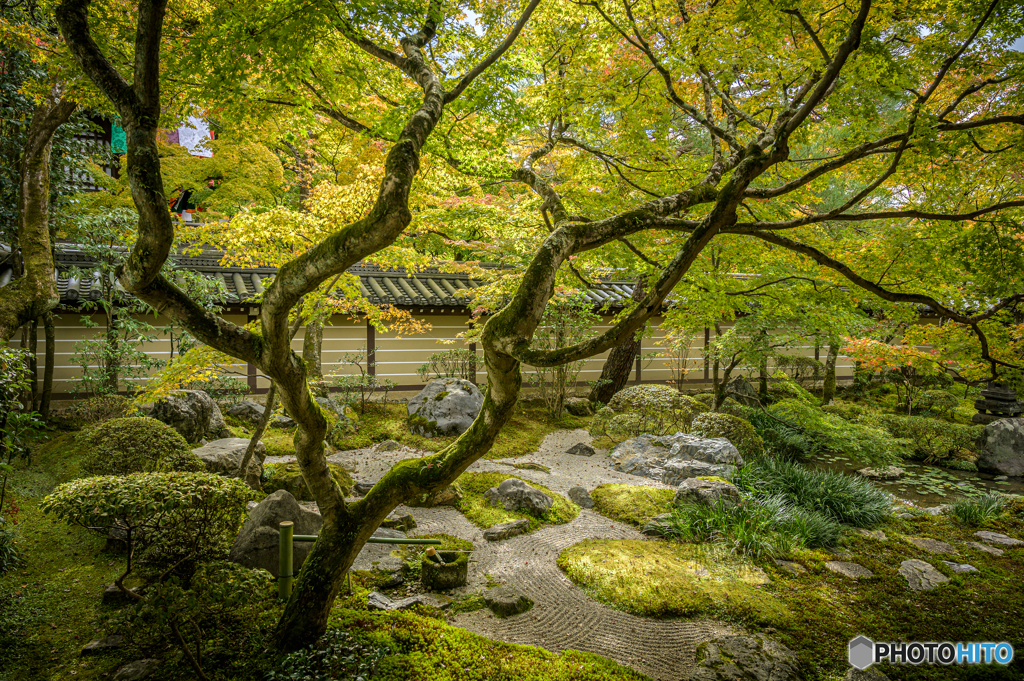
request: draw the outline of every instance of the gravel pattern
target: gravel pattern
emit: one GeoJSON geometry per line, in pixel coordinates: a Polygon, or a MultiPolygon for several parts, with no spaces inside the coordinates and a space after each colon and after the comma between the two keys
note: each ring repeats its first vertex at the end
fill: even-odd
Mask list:
{"type": "MultiPolygon", "coordinates": [[[[738,633],[734,627],[712,620],[659,620],[632,615],[601,605],[569,580],[555,564],[560,551],[586,538],[647,539],[634,528],[585,509],[569,524],[545,527],[532,533],[497,542],[484,541],[482,531],[453,508],[409,508],[401,506],[395,511],[412,513],[419,525],[410,535],[442,532],[473,541],[475,547],[467,585],[451,595],[478,593],[489,583],[497,582],[522,592],[536,603],[532,609],[522,615],[501,619],[493,617],[487,609],[455,616],[454,624],[496,640],[539,646],[552,651],[571,649],[598,653],[658,680],[673,681],[684,679],[695,666],[696,646],[718,636],[738,633]]],[[[605,450],[590,458],[567,454],[566,449],[579,442],[591,442],[585,430],[570,430],[548,434],[537,453],[516,459],[476,461],[468,470],[502,472],[538,482],[563,495],[576,484],[591,490],[602,483],[620,483],[667,488],[660,482],[612,470],[605,450]],[[511,464],[531,461],[550,467],[550,472],[514,469],[511,464]]],[[[376,452],[371,449],[336,453],[328,459],[352,469],[357,480],[376,480],[396,462],[423,454],[416,450],[404,448],[391,452],[376,452]]],[[[395,549],[385,545],[366,545],[352,569],[371,569],[395,549]]],[[[285,462],[289,459],[269,456],[266,463],[285,462]]]]}

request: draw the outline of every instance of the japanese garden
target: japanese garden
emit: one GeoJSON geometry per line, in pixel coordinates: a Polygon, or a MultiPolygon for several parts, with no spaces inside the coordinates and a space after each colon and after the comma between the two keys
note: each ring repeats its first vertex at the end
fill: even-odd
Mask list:
{"type": "Polygon", "coordinates": [[[505,0],[0,0],[0,681],[250,681],[745,681],[1024,680],[1024,7],[1014,1],[505,0]]]}

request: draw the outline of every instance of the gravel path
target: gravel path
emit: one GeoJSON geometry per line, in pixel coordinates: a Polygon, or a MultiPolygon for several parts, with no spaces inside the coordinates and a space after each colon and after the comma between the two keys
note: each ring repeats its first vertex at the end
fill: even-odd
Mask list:
{"type": "MultiPolygon", "coordinates": [[[[456,591],[456,595],[480,592],[488,582],[499,582],[521,591],[536,603],[528,613],[504,619],[494,618],[487,609],[456,616],[454,624],[496,640],[539,646],[554,651],[573,649],[600,654],[662,681],[684,680],[694,665],[697,644],[719,635],[736,632],[727,624],[709,620],[658,620],[627,614],[598,603],[567,579],[555,563],[560,551],[587,538],[647,539],[634,528],[584,509],[574,521],[498,542],[484,541],[482,531],[453,508],[398,508],[400,512],[411,512],[419,523],[413,534],[443,532],[473,541],[475,548],[467,586],[456,591]]],[[[560,431],[547,436],[536,454],[512,460],[476,461],[468,470],[505,472],[536,481],[563,495],[573,486],[580,485],[590,490],[601,483],[614,483],[667,487],[659,482],[614,471],[605,452],[588,458],[564,453],[572,444],[591,441],[585,430],[560,431]],[[552,472],[514,469],[510,464],[530,461],[548,466],[552,472]]],[[[418,455],[417,451],[405,448],[391,452],[360,450],[335,454],[328,458],[355,470],[356,480],[376,480],[396,461],[418,455]]],[[[389,555],[393,547],[368,544],[356,561],[353,569],[368,569],[389,555]]],[[[267,464],[288,460],[267,457],[267,464]]]]}

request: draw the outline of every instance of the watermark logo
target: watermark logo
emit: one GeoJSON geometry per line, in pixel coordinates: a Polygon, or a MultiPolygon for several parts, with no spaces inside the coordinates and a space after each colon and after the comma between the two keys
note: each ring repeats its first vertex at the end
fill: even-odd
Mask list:
{"type": "Polygon", "coordinates": [[[858,636],[849,642],[848,659],[851,666],[859,670],[863,670],[876,663],[885,662],[892,664],[939,664],[943,665],[960,664],[994,664],[1007,665],[1011,663],[1014,657],[1014,650],[1011,644],[1004,642],[972,642],[968,643],[936,642],[875,642],[864,636],[858,636]]]}

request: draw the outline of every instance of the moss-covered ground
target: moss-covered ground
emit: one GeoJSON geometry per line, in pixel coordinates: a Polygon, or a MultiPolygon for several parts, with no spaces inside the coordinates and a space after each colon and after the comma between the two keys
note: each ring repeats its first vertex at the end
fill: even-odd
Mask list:
{"type": "Polygon", "coordinates": [[[597,486],[590,494],[595,503],[594,510],[609,518],[643,528],[655,516],[669,511],[675,490],[611,483],[597,486]]]}
{"type": "Polygon", "coordinates": [[[536,516],[523,512],[506,510],[503,506],[491,506],[484,495],[489,488],[498,486],[506,479],[519,477],[501,473],[477,473],[467,472],[460,476],[457,481],[463,492],[463,497],[457,507],[470,521],[483,529],[525,518],[530,521],[530,531],[549,525],[564,524],[576,518],[580,510],[579,506],[544,486],[529,480],[522,479],[531,486],[550,496],[553,500],[552,506],[542,515],[536,516]]]}

